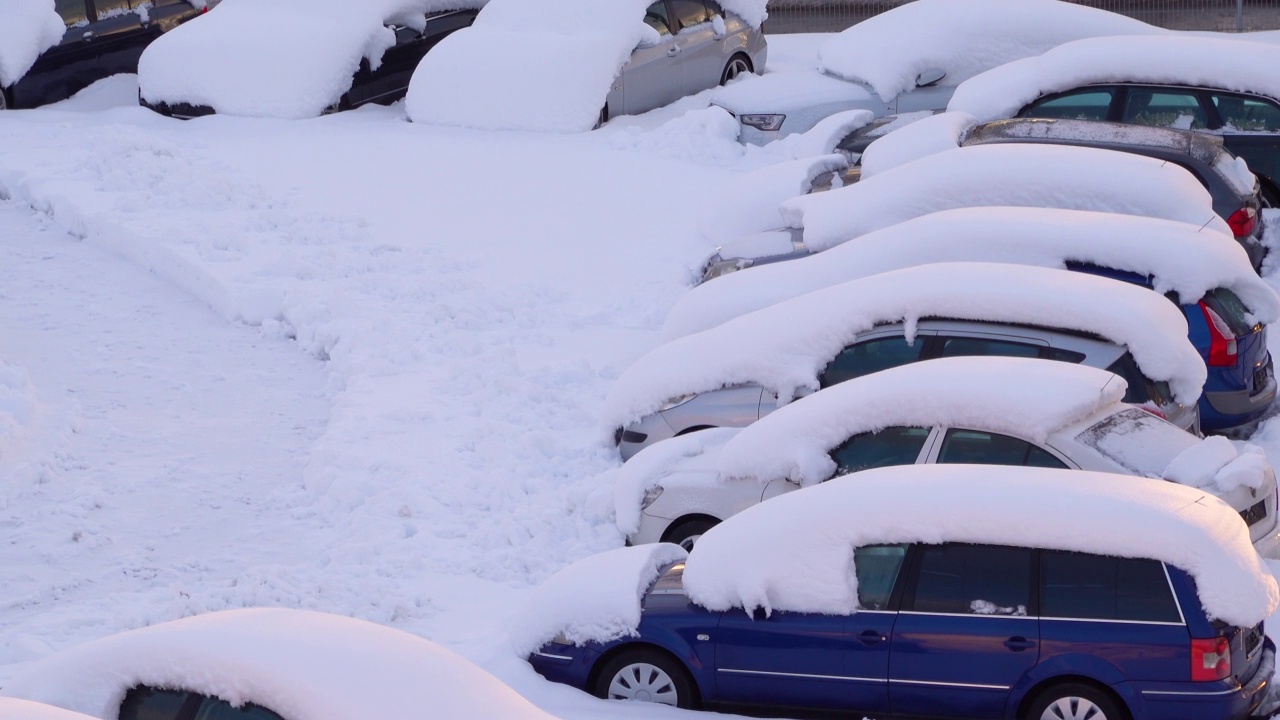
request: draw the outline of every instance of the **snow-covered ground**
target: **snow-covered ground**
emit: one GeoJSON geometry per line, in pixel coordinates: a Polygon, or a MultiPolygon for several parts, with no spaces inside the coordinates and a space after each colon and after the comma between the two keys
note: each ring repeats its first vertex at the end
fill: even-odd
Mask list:
{"type": "MultiPolygon", "coordinates": [[[[623,544],[612,518],[611,470],[620,462],[598,418],[604,397],[620,372],[655,345],[667,310],[687,291],[712,244],[695,229],[703,202],[731,179],[781,159],[776,151],[737,145],[737,123],[698,96],[639,118],[619,118],[597,132],[570,136],[479,132],[409,124],[398,105],[296,122],[213,117],[187,122],[168,120],[136,106],[136,83],[116,77],[59,106],[0,115],[0,520],[0,566],[7,570],[0,598],[0,683],[42,655],[111,633],[210,610],[251,606],[301,607],[370,619],[430,638],[476,661],[551,713],[570,718],[680,717],[671,708],[603,702],[541,680],[514,652],[508,625],[538,583],[573,561],[623,544]]],[[[817,37],[771,38],[771,68],[811,64],[817,37]]],[[[1271,421],[1253,437],[1280,463],[1280,426],[1271,421]]]]}

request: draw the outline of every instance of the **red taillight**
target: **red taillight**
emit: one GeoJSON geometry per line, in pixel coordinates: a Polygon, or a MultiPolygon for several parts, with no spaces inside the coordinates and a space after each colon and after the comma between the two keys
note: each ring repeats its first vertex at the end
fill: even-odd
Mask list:
{"type": "Polygon", "coordinates": [[[1208,362],[1208,366],[1234,366],[1237,362],[1237,354],[1238,350],[1237,341],[1228,324],[1202,300],[1199,305],[1205,317],[1210,333],[1210,350],[1208,362]]]}
{"type": "Polygon", "coordinates": [[[1220,680],[1231,676],[1231,664],[1229,640],[1226,636],[1210,639],[1191,639],[1191,680],[1200,682],[1220,680]]]}
{"type": "Polygon", "coordinates": [[[1139,406],[1139,408],[1163,420],[1167,421],[1168,419],[1166,414],[1158,408],[1150,404],[1144,404],[1139,406]]]}
{"type": "Polygon", "coordinates": [[[1228,224],[1236,238],[1242,238],[1251,235],[1256,227],[1257,215],[1257,211],[1251,207],[1242,207],[1231,215],[1227,220],[1228,224]]]}

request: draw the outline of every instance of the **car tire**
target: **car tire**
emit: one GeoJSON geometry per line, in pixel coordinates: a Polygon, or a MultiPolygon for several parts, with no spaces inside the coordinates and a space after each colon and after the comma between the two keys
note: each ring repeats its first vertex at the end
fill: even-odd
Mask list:
{"type": "Polygon", "coordinates": [[[730,58],[723,71],[719,84],[723,86],[740,75],[746,73],[750,73],[754,72],[753,66],[749,57],[743,54],[739,53],[734,55],[730,58]]]}
{"type": "Polygon", "coordinates": [[[1128,713],[1116,700],[1112,695],[1094,686],[1082,683],[1063,683],[1050,687],[1039,693],[1029,706],[1023,720],[1128,720],[1128,713]]]}
{"type": "Polygon", "coordinates": [[[593,129],[600,129],[609,119],[609,111],[607,103],[601,108],[601,110],[596,123],[593,129]]]}
{"type": "Polygon", "coordinates": [[[3,88],[0,88],[0,113],[8,109],[7,97],[6,92],[3,88]]]}
{"type": "Polygon", "coordinates": [[[601,668],[591,692],[596,696],[605,699],[634,700],[652,702],[685,709],[695,709],[698,705],[692,679],[684,666],[669,655],[657,649],[646,647],[638,647],[624,650],[607,661],[601,668]]]}
{"type": "Polygon", "coordinates": [[[662,541],[680,545],[687,551],[691,550],[696,542],[705,532],[718,525],[720,521],[709,517],[696,517],[678,521],[674,524],[664,533],[662,541]]]}

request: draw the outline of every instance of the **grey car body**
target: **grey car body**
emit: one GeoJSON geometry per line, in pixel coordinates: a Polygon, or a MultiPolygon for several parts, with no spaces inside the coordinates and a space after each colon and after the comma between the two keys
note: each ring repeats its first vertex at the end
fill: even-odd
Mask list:
{"type": "MultiPolygon", "coordinates": [[[[906,344],[902,323],[884,324],[862,334],[838,356],[833,358],[819,379],[822,388],[876,371],[934,357],[977,355],[1029,357],[1078,363],[1111,371],[1127,379],[1130,387],[1125,402],[1153,404],[1173,424],[1198,434],[1198,412],[1195,407],[1175,403],[1165,385],[1145,378],[1126,349],[1088,334],[1030,326],[985,322],[935,319],[920,321],[914,345],[906,344]]],[[[744,427],[779,408],[778,397],[757,384],[745,384],[679,398],[656,412],[615,431],[615,440],[624,459],[663,439],[715,427],[744,427]]]]}
{"type": "Polygon", "coordinates": [[[724,83],[743,73],[762,72],[767,59],[767,45],[763,31],[756,30],[735,15],[726,13],[715,0],[657,0],[646,11],[644,22],[657,32],[658,42],[637,47],[610,89],[601,120],[621,114],[637,114],[666,105],[680,98],[724,83]]]}

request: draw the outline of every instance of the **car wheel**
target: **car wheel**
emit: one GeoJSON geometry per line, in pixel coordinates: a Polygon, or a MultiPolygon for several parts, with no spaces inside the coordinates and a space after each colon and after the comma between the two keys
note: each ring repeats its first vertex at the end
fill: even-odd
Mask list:
{"type": "Polygon", "coordinates": [[[719,524],[717,519],[706,517],[697,517],[678,522],[671,527],[663,536],[663,542],[668,542],[680,545],[687,551],[691,550],[699,538],[707,531],[719,524]]]}
{"type": "Polygon", "coordinates": [[[1080,683],[1065,683],[1050,687],[1038,695],[1029,708],[1024,720],[1127,720],[1127,714],[1110,694],[1092,686],[1080,683]]]}
{"type": "Polygon", "coordinates": [[[7,101],[6,94],[3,88],[0,88],[0,111],[6,110],[8,106],[7,101]]]}
{"type": "Polygon", "coordinates": [[[723,86],[740,75],[753,72],[752,64],[750,60],[747,56],[740,54],[736,54],[730,58],[723,71],[719,84],[723,86]]]}
{"type": "Polygon", "coordinates": [[[669,655],[652,648],[637,648],[625,650],[608,661],[602,668],[597,678],[593,692],[598,697],[606,699],[631,700],[657,703],[685,709],[694,709],[696,705],[693,683],[686,669],[669,655]]]}
{"type": "Polygon", "coordinates": [[[606,103],[601,110],[596,123],[593,129],[598,129],[604,125],[609,119],[608,105],[606,103]]]}

